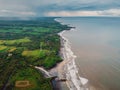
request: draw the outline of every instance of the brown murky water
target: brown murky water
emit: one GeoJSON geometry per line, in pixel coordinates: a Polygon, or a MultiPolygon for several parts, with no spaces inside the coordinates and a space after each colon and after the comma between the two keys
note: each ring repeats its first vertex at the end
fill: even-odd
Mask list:
{"type": "MultiPolygon", "coordinates": [[[[71,31],[65,32],[64,35],[67,39],[68,38],[71,44],[72,50],[75,54],[77,56],[76,63],[79,69],[79,74],[83,77],[87,78],[89,80],[90,84],[94,86],[96,89],[94,90],[120,90],[120,18],[116,18],[114,17],[110,18],[100,17],[102,18],[93,17],[89,18],[91,17],[82,18],[64,18],[58,19],[61,21],[66,24],[69,24],[76,27],[76,29],[71,31]]],[[[91,89],[92,90],[92,86],[91,89]]]]}

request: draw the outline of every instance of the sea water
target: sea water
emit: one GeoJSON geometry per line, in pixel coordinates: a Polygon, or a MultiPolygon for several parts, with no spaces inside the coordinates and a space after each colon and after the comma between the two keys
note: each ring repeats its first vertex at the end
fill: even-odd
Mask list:
{"type": "MultiPolygon", "coordinates": [[[[58,20],[64,24],[66,24],[75,27],[75,29],[73,30],[67,31],[63,33],[63,36],[68,39],[70,47],[76,57],[77,58],[71,58],[76,60],[73,61],[73,60],[69,63],[72,63],[73,67],[69,65],[67,66],[69,71],[70,71],[69,68],[75,68],[68,73],[66,74],[70,74],[73,73],[73,77],[70,77],[73,82],[74,86],[79,84],[78,81],[74,80],[74,77],[76,80],[74,73],[78,71],[79,74],[78,77],[81,76],[80,77],[85,79],[88,80],[89,84],[90,84],[89,89],[92,90],[120,90],[120,18],[118,17],[71,17],[67,18],[59,18],[58,20]],[[75,71],[71,71],[73,70],[75,70],[75,71]]],[[[80,87],[75,87],[78,88],[80,87]]],[[[75,89],[78,90],[80,89],[75,89]]]]}

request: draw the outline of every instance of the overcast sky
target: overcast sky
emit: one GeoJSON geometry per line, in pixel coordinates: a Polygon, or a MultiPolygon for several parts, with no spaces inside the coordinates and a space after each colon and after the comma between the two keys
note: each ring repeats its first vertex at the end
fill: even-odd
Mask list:
{"type": "Polygon", "coordinates": [[[0,0],[0,16],[10,16],[14,17],[15,16],[23,17],[36,16],[120,16],[120,0],[0,0]]]}

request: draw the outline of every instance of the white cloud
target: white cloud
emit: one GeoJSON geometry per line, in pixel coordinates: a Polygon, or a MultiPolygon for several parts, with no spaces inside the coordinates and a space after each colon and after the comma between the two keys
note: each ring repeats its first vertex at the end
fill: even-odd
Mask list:
{"type": "Polygon", "coordinates": [[[108,9],[110,10],[106,10],[98,11],[99,10],[95,11],[56,11],[45,13],[45,16],[120,16],[120,9],[108,9]]]}
{"type": "Polygon", "coordinates": [[[10,10],[2,9],[4,10],[0,10],[0,16],[20,16],[18,17],[26,16],[24,17],[29,16],[36,16],[36,13],[31,11],[17,11],[13,10],[15,11],[10,10]]]}
{"type": "Polygon", "coordinates": [[[59,11],[57,12],[51,12],[45,13],[45,16],[98,16],[99,14],[95,11],[59,11]]]}
{"type": "Polygon", "coordinates": [[[120,16],[120,9],[108,9],[110,10],[105,10],[102,12],[101,13],[105,15],[109,15],[116,16],[120,16]]]}

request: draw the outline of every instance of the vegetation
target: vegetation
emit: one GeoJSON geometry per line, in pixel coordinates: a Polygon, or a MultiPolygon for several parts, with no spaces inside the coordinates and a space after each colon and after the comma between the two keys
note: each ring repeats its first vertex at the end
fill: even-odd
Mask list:
{"type": "Polygon", "coordinates": [[[51,78],[45,78],[42,74],[42,73],[35,69],[34,66],[41,66],[47,69],[49,69],[55,66],[58,62],[62,61],[61,57],[59,56],[60,44],[60,37],[56,34],[65,29],[66,30],[71,28],[66,26],[67,25],[62,25],[54,20],[54,18],[36,18],[38,19],[27,20],[29,21],[22,20],[0,21],[0,90],[46,90],[52,90],[51,82],[51,78]],[[24,87],[18,87],[14,84],[17,82],[20,82],[18,81],[22,82],[26,81],[30,84],[28,86],[24,87]]]}

